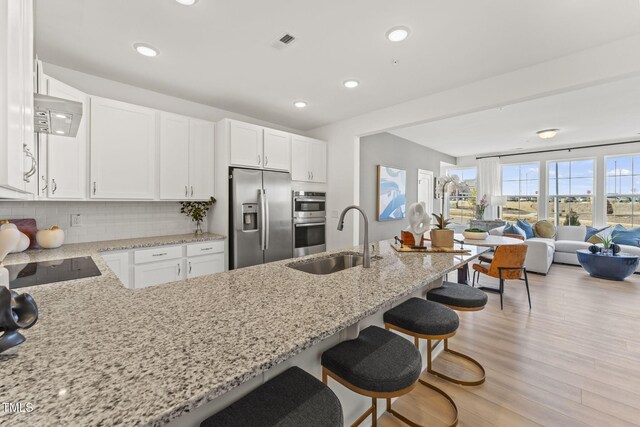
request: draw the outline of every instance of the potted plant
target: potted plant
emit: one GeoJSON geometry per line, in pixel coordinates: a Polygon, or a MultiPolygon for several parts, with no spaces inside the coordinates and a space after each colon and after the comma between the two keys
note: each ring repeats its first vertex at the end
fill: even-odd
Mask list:
{"type": "Polygon", "coordinates": [[[451,219],[445,218],[445,207],[446,197],[450,194],[454,192],[462,193],[470,191],[468,185],[460,180],[456,174],[449,176],[443,176],[438,178],[436,184],[436,197],[441,199],[441,214],[433,214],[436,221],[434,229],[430,233],[432,246],[437,247],[453,247],[454,239],[454,230],[446,227],[451,223],[451,219]]]}
{"type": "Polygon", "coordinates": [[[210,197],[210,199],[205,201],[196,201],[180,202],[181,207],[180,212],[186,215],[194,222],[196,222],[195,234],[203,234],[202,225],[203,220],[205,219],[210,208],[216,201],[215,197],[210,197]]]}
{"type": "Polygon", "coordinates": [[[483,220],[484,218],[485,211],[489,204],[486,198],[486,194],[482,196],[482,197],[478,203],[475,208],[475,218],[478,220],[483,220]]]}

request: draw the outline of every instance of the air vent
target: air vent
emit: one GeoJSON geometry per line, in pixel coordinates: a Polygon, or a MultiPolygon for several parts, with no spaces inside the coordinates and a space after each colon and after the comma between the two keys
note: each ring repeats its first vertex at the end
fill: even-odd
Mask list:
{"type": "Polygon", "coordinates": [[[277,49],[282,49],[292,44],[293,44],[296,39],[296,37],[289,33],[285,33],[282,35],[272,43],[272,46],[277,49]]]}

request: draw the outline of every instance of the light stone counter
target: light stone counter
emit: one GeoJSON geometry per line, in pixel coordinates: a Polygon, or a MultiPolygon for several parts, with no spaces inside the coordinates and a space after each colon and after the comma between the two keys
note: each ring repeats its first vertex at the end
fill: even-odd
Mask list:
{"type": "MultiPolygon", "coordinates": [[[[397,253],[387,240],[376,245],[380,260],[373,261],[370,269],[356,267],[328,275],[313,275],[286,267],[291,259],[143,289],[125,289],[99,256],[100,251],[192,242],[193,236],[170,236],[162,238],[70,245],[53,251],[35,251],[7,258],[6,264],[23,263],[25,255],[33,261],[91,255],[103,274],[97,277],[20,289],[33,295],[40,309],[40,318],[34,327],[23,332],[27,339],[25,343],[1,355],[0,402],[31,403],[34,410],[29,413],[0,413],[0,425],[67,426],[108,425],[161,425],[212,400],[226,392],[419,289],[425,287],[460,265],[477,257],[476,247],[470,245],[471,255],[397,253]]],[[[205,235],[199,239],[211,240],[224,238],[216,235],[205,235]]],[[[325,253],[302,259],[322,257],[325,253]]]]}

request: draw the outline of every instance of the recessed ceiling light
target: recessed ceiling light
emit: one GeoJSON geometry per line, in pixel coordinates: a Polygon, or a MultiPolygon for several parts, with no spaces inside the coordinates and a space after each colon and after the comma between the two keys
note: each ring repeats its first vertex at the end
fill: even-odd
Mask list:
{"type": "Polygon", "coordinates": [[[359,86],[359,81],[355,80],[347,80],[343,82],[344,87],[349,88],[355,88],[359,86]]]}
{"type": "Polygon", "coordinates": [[[58,130],[57,129],[56,134],[64,134],[64,131],[60,130],[58,130]]]}
{"type": "Polygon", "coordinates": [[[198,0],[176,0],[179,4],[187,6],[191,6],[195,4],[198,0]]]}
{"type": "Polygon", "coordinates": [[[300,108],[304,108],[308,106],[307,102],[303,101],[295,101],[294,104],[295,107],[300,108]]]}
{"type": "Polygon", "coordinates": [[[399,42],[405,40],[409,35],[410,31],[408,27],[402,26],[394,27],[387,31],[386,36],[390,41],[395,42],[399,42]]]}
{"type": "Polygon", "coordinates": [[[158,55],[159,51],[154,47],[148,44],[142,43],[136,43],[133,45],[137,52],[141,54],[142,55],[149,57],[154,57],[158,55]]]}
{"type": "Polygon", "coordinates": [[[546,130],[541,130],[535,133],[542,139],[549,139],[555,137],[556,135],[559,131],[559,129],[544,129],[546,130]]]}
{"type": "Polygon", "coordinates": [[[57,118],[66,119],[67,117],[66,115],[57,113],[56,115],[55,113],[55,117],[57,118]]]}

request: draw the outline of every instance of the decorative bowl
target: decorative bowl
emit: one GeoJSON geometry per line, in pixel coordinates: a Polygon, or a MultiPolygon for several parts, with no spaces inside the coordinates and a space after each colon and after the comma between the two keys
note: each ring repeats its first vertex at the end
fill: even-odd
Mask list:
{"type": "Polygon", "coordinates": [[[56,226],[49,229],[45,229],[37,231],[36,238],[37,242],[42,248],[47,249],[52,249],[59,248],[64,242],[64,231],[56,226]]]}
{"type": "Polygon", "coordinates": [[[463,235],[465,239],[474,240],[484,240],[489,236],[488,232],[484,231],[480,232],[470,231],[465,231],[464,230],[463,235]]]}

